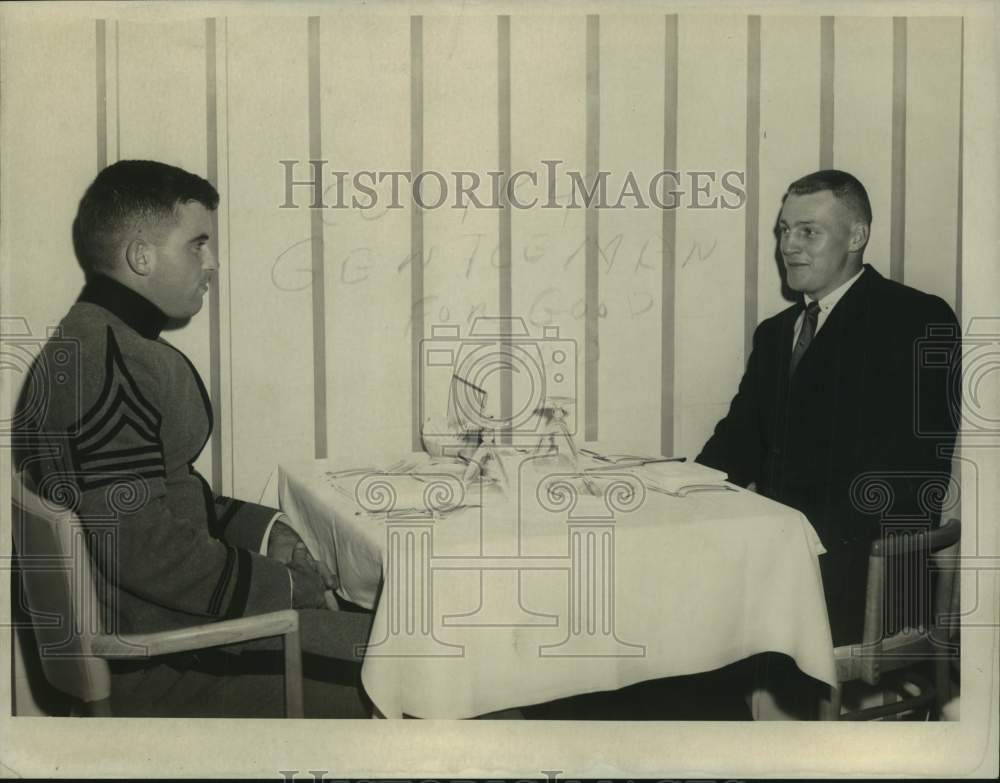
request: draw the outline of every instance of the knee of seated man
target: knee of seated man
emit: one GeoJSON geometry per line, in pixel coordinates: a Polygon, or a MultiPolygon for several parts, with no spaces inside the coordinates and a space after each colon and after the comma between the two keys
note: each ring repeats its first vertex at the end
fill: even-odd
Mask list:
{"type": "MultiPolygon", "coordinates": [[[[364,646],[367,642],[373,615],[367,612],[332,611],[325,609],[300,609],[300,643],[304,655],[358,662],[364,658],[364,646]]],[[[281,652],[284,644],[282,637],[269,637],[241,643],[232,649],[244,655],[255,653],[281,652]]]]}

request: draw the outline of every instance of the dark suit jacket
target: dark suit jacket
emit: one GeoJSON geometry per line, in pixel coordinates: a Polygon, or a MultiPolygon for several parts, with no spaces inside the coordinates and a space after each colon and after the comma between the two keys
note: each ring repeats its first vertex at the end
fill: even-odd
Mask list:
{"type": "Polygon", "coordinates": [[[744,486],[754,481],[760,493],[802,511],[814,526],[828,552],[820,560],[835,645],[861,641],[868,547],[888,518],[938,522],[941,488],[947,484],[951,460],[941,450],[953,446],[957,416],[957,389],[960,342],[958,324],[949,306],[941,299],[888,280],[866,264],[863,273],[833,309],[789,381],[788,372],[795,322],[802,306],[796,305],[761,323],[755,332],[751,357],[727,416],[721,420],[696,461],[728,472],[731,480],[744,486]]]}

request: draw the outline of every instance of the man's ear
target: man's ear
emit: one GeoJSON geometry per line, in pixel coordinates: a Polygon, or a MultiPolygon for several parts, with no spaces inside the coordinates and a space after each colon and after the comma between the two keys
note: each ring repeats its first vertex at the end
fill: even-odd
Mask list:
{"type": "Polygon", "coordinates": [[[860,222],[855,222],[852,226],[849,248],[849,252],[858,252],[864,249],[868,241],[870,232],[870,228],[867,224],[860,222]]]}
{"type": "Polygon", "coordinates": [[[133,239],[127,245],[125,249],[125,259],[130,269],[136,274],[142,277],[148,276],[152,270],[152,250],[147,242],[142,239],[133,239]]]}

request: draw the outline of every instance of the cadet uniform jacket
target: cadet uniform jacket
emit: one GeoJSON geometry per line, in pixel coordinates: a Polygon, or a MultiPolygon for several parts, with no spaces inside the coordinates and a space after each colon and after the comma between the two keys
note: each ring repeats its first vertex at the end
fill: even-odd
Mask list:
{"type": "Polygon", "coordinates": [[[86,526],[110,531],[99,551],[91,545],[91,556],[107,579],[105,625],[126,632],[156,631],[291,607],[290,573],[284,565],[257,554],[274,511],[215,496],[193,466],[212,430],[212,411],[204,385],[188,359],[159,336],[168,318],[148,300],[108,277],[92,277],[34,364],[18,405],[15,460],[38,494],[72,508],[86,526]]]}

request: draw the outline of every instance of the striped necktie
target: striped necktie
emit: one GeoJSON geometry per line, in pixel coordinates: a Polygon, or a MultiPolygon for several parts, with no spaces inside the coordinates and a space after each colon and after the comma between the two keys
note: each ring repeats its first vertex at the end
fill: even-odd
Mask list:
{"type": "Polygon", "coordinates": [[[811,301],[806,308],[799,335],[792,351],[789,368],[789,378],[793,375],[798,364],[812,342],[816,329],[820,307],[817,301],[811,301]]]}

